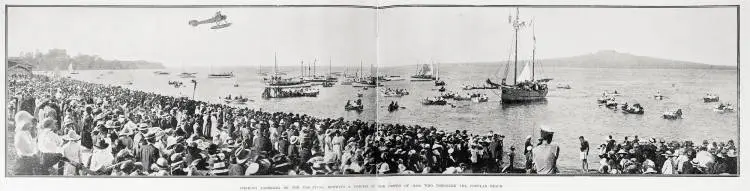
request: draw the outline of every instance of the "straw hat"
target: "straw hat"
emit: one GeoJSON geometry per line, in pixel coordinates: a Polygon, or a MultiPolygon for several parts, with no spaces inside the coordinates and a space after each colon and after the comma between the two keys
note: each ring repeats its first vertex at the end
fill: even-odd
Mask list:
{"type": "Polygon", "coordinates": [[[383,163],[383,165],[382,163],[378,169],[378,172],[383,173],[390,171],[390,168],[388,164],[387,163],[383,163]]]}
{"type": "Polygon", "coordinates": [[[161,169],[165,169],[169,167],[169,165],[166,159],[162,158],[158,158],[160,159],[157,159],[156,163],[155,163],[157,167],[159,167],[161,169]]]}
{"type": "Polygon", "coordinates": [[[61,138],[64,140],[72,141],[75,140],[79,140],[81,138],[75,131],[71,130],[72,131],[68,131],[68,133],[61,138]]]}
{"type": "Polygon", "coordinates": [[[134,133],[131,129],[125,128],[124,128],[117,134],[120,136],[130,136],[134,134],[134,133]]]}
{"type": "Polygon", "coordinates": [[[138,130],[143,131],[144,131],[148,130],[149,126],[148,124],[144,123],[139,123],[137,126],[138,130]]]}
{"type": "Polygon", "coordinates": [[[617,153],[618,154],[627,154],[627,153],[624,149],[620,149],[617,153]]]}
{"type": "Polygon", "coordinates": [[[237,159],[237,163],[240,164],[245,163],[250,157],[250,150],[246,149],[242,149],[244,150],[239,150],[239,151],[235,153],[237,159]]]}
{"type": "Polygon", "coordinates": [[[249,164],[245,172],[245,175],[252,175],[256,174],[259,170],[260,168],[260,164],[254,162],[249,164]]]}
{"type": "Polygon", "coordinates": [[[106,121],[104,125],[106,128],[110,129],[117,128],[117,125],[116,127],[114,121],[108,120],[110,121],[106,121]]]}

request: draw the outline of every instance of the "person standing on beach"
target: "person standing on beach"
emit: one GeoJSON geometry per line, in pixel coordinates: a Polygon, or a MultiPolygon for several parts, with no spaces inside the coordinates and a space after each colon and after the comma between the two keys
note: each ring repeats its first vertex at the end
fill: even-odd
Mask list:
{"type": "Polygon", "coordinates": [[[532,136],[530,135],[528,135],[524,144],[524,152],[525,162],[524,169],[525,169],[527,173],[531,173],[531,172],[533,168],[533,162],[532,155],[533,145],[531,142],[532,136]]]}
{"type": "Polygon", "coordinates": [[[579,139],[581,144],[580,149],[580,158],[582,161],[581,165],[583,172],[584,173],[588,172],[588,164],[587,157],[589,153],[590,148],[589,146],[589,142],[585,140],[583,136],[580,136],[579,139]]]}
{"type": "Polygon", "coordinates": [[[558,170],[556,164],[559,154],[559,146],[556,144],[552,144],[552,140],[554,132],[547,127],[543,125],[540,131],[542,143],[534,148],[533,148],[532,152],[533,158],[534,168],[537,174],[554,174],[558,173],[558,170]]]}

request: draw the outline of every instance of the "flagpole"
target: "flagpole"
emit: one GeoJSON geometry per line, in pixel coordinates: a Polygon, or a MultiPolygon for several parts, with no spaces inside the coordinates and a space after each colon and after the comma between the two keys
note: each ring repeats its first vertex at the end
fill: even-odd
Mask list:
{"type": "Polygon", "coordinates": [[[193,90],[192,99],[195,100],[195,94],[197,86],[197,82],[196,80],[192,80],[192,83],[194,83],[194,88],[193,90]]]}

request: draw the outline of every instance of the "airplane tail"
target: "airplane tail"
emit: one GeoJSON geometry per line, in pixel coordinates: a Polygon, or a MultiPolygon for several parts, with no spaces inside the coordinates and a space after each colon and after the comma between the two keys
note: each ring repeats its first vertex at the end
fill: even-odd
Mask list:
{"type": "Polygon", "coordinates": [[[196,20],[190,20],[189,23],[191,26],[195,27],[199,25],[199,22],[196,20]]]}

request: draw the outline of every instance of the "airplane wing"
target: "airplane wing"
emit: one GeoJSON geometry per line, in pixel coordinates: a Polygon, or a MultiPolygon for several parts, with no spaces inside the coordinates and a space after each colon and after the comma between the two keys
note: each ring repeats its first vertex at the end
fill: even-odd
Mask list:
{"type": "Polygon", "coordinates": [[[194,27],[202,24],[213,23],[225,20],[226,18],[226,16],[221,14],[217,14],[217,15],[211,18],[203,20],[197,21],[199,20],[190,20],[189,23],[191,26],[195,26],[194,27]]]}

